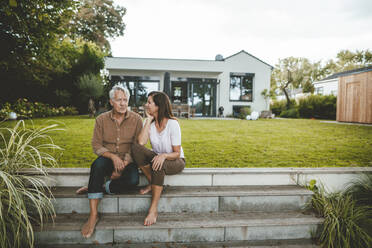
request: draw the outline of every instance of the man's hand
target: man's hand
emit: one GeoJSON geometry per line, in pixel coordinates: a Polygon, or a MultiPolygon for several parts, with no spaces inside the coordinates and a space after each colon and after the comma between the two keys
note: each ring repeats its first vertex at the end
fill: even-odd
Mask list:
{"type": "MultiPolygon", "coordinates": [[[[118,171],[115,169],[112,173],[111,177],[109,178],[112,180],[114,180],[120,178],[123,170],[118,171]]],[[[124,169],[129,163],[128,161],[124,160],[123,162],[125,166],[124,165],[124,169]]]]}
{"type": "Polygon", "coordinates": [[[128,162],[124,161],[119,157],[118,156],[113,154],[111,157],[111,159],[113,163],[115,172],[120,173],[121,173],[128,164],[128,162]]]}
{"type": "Polygon", "coordinates": [[[164,162],[166,159],[166,154],[160,154],[156,156],[152,159],[153,164],[152,165],[152,169],[155,171],[161,170],[164,162]]]}

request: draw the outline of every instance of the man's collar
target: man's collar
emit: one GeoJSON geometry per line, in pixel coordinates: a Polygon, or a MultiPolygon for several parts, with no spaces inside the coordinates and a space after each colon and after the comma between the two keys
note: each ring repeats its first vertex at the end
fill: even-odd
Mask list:
{"type": "MultiPolygon", "coordinates": [[[[129,118],[129,110],[127,109],[124,115],[124,120],[128,118],[129,118]]],[[[113,109],[111,110],[110,111],[109,115],[112,120],[115,120],[113,116],[113,109]]]]}

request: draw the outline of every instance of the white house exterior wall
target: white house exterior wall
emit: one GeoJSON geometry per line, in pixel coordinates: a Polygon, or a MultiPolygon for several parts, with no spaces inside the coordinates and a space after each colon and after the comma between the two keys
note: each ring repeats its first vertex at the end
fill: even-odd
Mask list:
{"type": "Polygon", "coordinates": [[[338,90],[338,78],[334,78],[336,79],[332,79],[323,81],[314,82],[315,91],[318,88],[323,87],[323,95],[330,95],[332,94],[337,96],[338,90]]]}
{"type": "Polygon", "coordinates": [[[226,111],[226,114],[232,114],[232,107],[235,105],[243,105],[250,106],[252,111],[258,111],[258,112],[269,109],[269,104],[260,93],[265,89],[270,90],[270,85],[271,67],[254,58],[243,53],[241,53],[225,60],[226,66],[225,64],[224,72],[220,76],[220,80],[221,78],[219,97],[220,101],[217,101],[217,106],[223,106],[226,111]],[[253,88],[253,102],[237,101],[230,101],[230,72],[237,73],[254,73],[253,88]]]}
{"type": "Polygon", "coordinates": [[[116,58],[108,57],[105,61],[105,68],[109,71],[109,75],[142,76],[152,76],[159,77],[160,83],[159,90],[163,90],[165,72],[169,72],[171,79],[179,77],[184,78],[213,78],[217,79],[217,91],[216,108],[223,106],[225,110],[223,114],[227,115],[232,114],[232,109],[234,105],[245,106],[250,106],[252,111],[260,111],[270,109],[267,101],[262,97],[261,92],[265,89],[270,90],[270,79],[272,67],[243,51],[230,57],[223,61],[203,60],[160,59],[144,58],[116,58]],[[239,101],[230,101],[230,73],[254,73],[253,88],[253,102],[239,101]]]}

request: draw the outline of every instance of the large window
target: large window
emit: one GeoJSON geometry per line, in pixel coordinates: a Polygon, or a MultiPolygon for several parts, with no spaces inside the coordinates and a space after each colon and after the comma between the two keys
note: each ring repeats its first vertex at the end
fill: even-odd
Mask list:
{"type": "Polygon", "coordinates": [[[159,89],[159,82],[158,78],[154,77],[142,77],[122,76],[113,76],[111,80],[113,85],[117,83],[121,84],[128,89],[131,95],[129,103],[130,108],[131,107],[138,107],[142,106],[146,103],[147,99],[147,95],[152,91],[158,91],[159,89]]]}
{"type": "Polygon", "coordinates": [[[254,74],[246,73],[248,74],[239,74],[231,73],[230,76],[230,101],[247,101],[252,102],[253,100],[253,82],[254,74]]]}

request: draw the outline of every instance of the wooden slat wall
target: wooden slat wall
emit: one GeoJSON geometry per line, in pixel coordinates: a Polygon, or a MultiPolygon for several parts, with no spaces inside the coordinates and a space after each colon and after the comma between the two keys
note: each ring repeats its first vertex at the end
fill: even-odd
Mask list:
{"type": "Polygon", "coordinates": [[[341,77],[339,78],[339,82],[337,102],[337,121],[348,122],[372,123],[372,71],[367,72],[341,77]]]}

